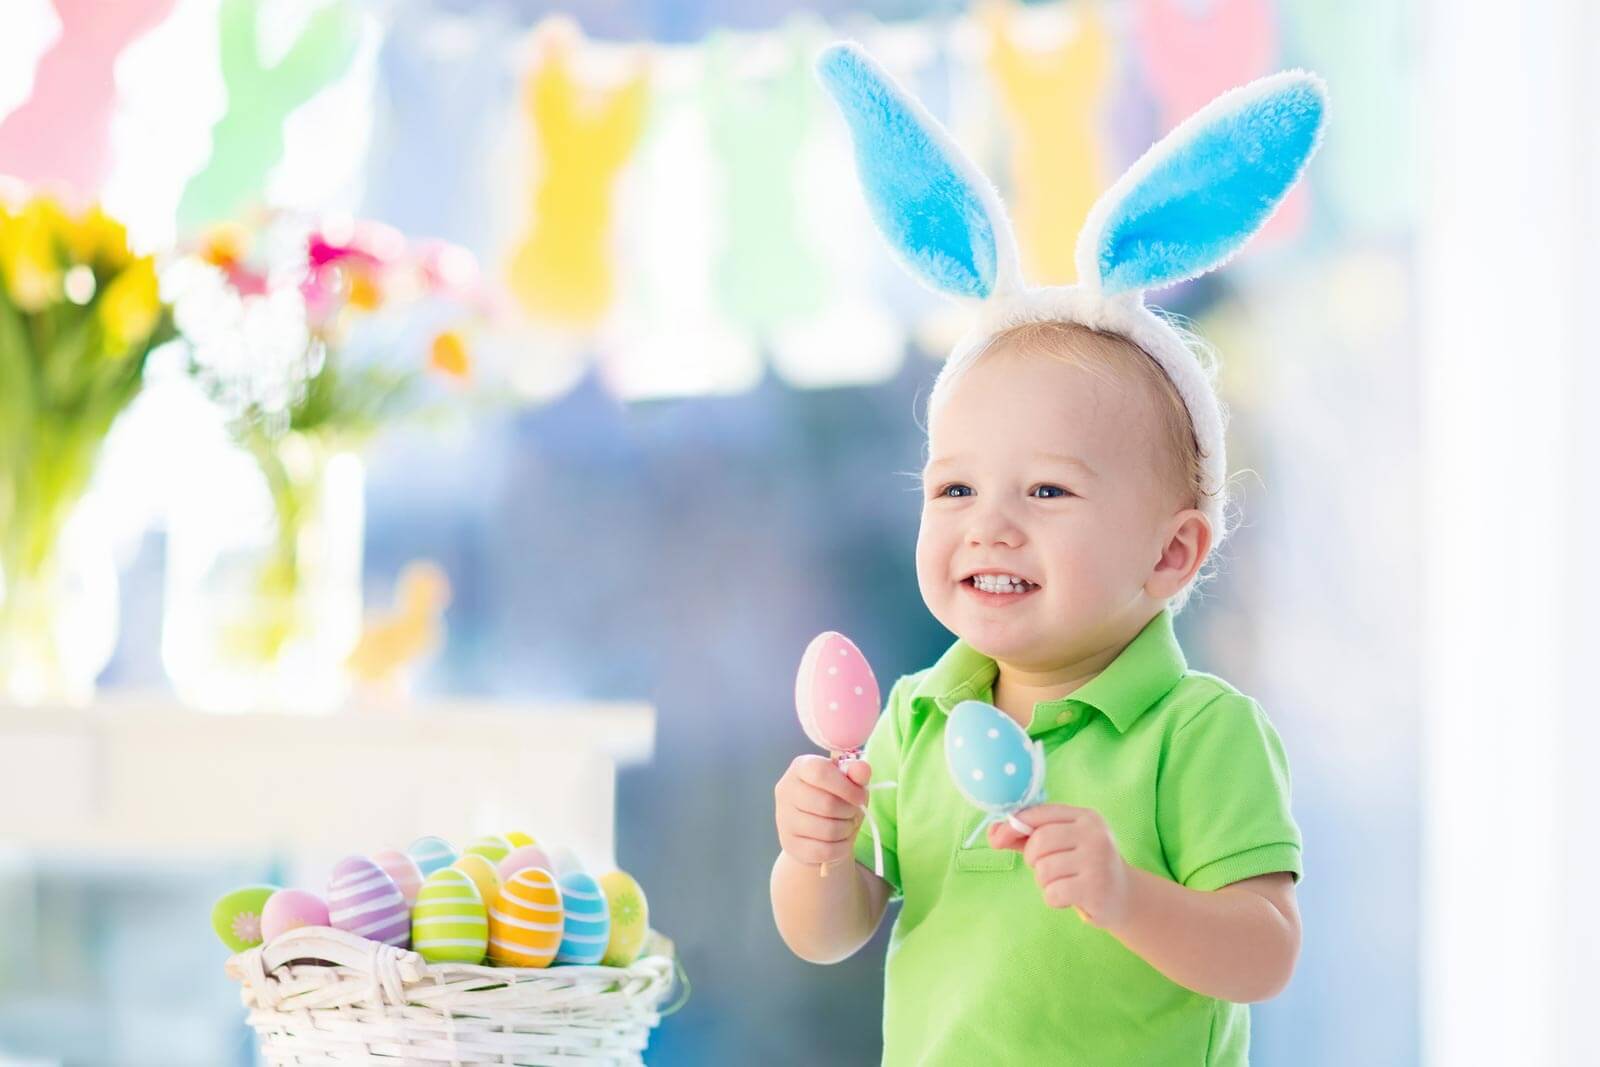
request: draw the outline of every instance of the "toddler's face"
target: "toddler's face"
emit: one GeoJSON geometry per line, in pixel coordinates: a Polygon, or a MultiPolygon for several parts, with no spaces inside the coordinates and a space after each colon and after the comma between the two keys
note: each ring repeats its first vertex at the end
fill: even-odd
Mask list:
{"type": "Polygon", "coordinates": [[[984,654],[1022,670],[1047,670],[1072,662],[1149,618],[1171,592],[1151,577],[1181,516],[1199,514],[1184,507],[1163,459],[1158,400],[1131,378],[1041,354],[1000,348],[990,352],[958,379],[931,420],[917,561],[920,590],[930,610],[942,624],[984,654]]]}

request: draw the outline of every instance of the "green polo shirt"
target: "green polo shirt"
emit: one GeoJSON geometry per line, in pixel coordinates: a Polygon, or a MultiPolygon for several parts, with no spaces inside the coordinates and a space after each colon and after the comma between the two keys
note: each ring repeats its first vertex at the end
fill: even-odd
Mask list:
{"type": "MultiPolygon", "coordinates": [[[[1169,980],[1114,938],[1067,909],[1050,909],[1018,852],[991,850],[981,835],[971,849],[961,846],[983,816],[957,792],[947,770],[944,742],[947,713],[964,699],[990,700],[997,669],[993,661],[959,640],[933,667],[897,681],[865,752],[876,782],[898,782],[897,789],[872,791],[870,803],[883,837],[885,874],[902,906],[887,951],[883,1062],[888,1065],[1005,1067],[1009,1065],[1245,1065],[1248,1057],[1249,1007],[1195,993],[1169,980]]],[[[1252,876],[1285,871],[1301,877],[1301,838],[1290,809],[1290,776],[1280,738],[1258,705],[1217,677],[1188,669],[1165,609],[1103,671],[1066,698],[1036,704],[1028,730],[1046,750],[1045,802],[1094,808],[1104,817],[1128,863],[1194,889],[1209,891],[1252,876]]],[[[874,846],[864,826],[855,843],[856,859],[871,870],[874,846]]]]}

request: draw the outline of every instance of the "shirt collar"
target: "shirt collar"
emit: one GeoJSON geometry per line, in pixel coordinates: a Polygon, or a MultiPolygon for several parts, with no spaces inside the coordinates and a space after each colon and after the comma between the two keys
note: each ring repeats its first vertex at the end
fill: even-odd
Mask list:
{"type": "MultiPolygon", "coordinates": [[[[1052,713],[1075,702],[1098,710],[1123,734],[1146,710],[1153,706],[1175,686],[1187,670],[1187,662],[1175,637],[1170,610],[1162,609],[1105,669],[1063,699],[1036,704],[1029,734],[1041,732],[1041,722],[1047,728],[1056,723],[1052,713]]],[[[927,700],[948,714],[962,700],[990,698],[998,670],[995,662],[963,641],[959,640],[931,667],[911,693],[912,700],[927,700]]]]}

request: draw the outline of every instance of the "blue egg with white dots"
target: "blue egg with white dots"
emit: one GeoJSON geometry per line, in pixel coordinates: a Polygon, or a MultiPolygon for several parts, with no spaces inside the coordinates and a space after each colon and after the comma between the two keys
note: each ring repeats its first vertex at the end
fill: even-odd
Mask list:
{"type": "Polygon", "coordinates": [[[584,871],[572,871],[561,877],[559,883],[564,911],[564,932],[555,960],[557,964],[597,966],[605,953],[610,937],[611,920],[608,900],[598,882],[584,871]]]}
{"type": "Polygon", "coordinates": [[[1032,785],[1033,755],[1029,736],[1015,721],[991,704],[969,700],[959,704],[949,715],[945,737],[947,763],[954,782],[967,798],[980,807],[994,810],[1015,808],[1028,799],[1032,785]]]}

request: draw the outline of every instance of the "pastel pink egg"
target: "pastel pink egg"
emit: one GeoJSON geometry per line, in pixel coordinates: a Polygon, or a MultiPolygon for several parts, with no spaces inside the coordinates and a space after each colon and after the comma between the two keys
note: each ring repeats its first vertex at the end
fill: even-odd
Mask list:
{"type": "Polygon", "coordinates": [[[330,926],[328,907],[321,897],[306,890],[286,888],[278,890],[267,901],[261,913],[261,931],[264,942],[269,942],[289,930],[309,926],[330,926]]]}
{"type": "Polygon", "coordinates": [[[402,894],[408,906],[414,905],[424,879],[420,868],[412,856],[402,851],[391,849],[386,849],[373,854],[370,859],[381,869],[388,874],[402,894]]]}
{"type": "Polygon", "coordinates": [[[527,845],[514,849],[503,858],[497,868],[503,882],[507,881],[518,872],[535,866],[547,870],[552,869],[552,864],[545,851],[535,845],[527,845]]]}
{"type": "Polygon", "coordinates": [[[806,649],[797,673],[795,696],[797,714],[807,735],[815,744],[832,752],[853,752],[864,746],[878,718],[880,705],[878,685],[869,663],[857,647],[844,635],[830,631],[818,635],[806,649]]]}

